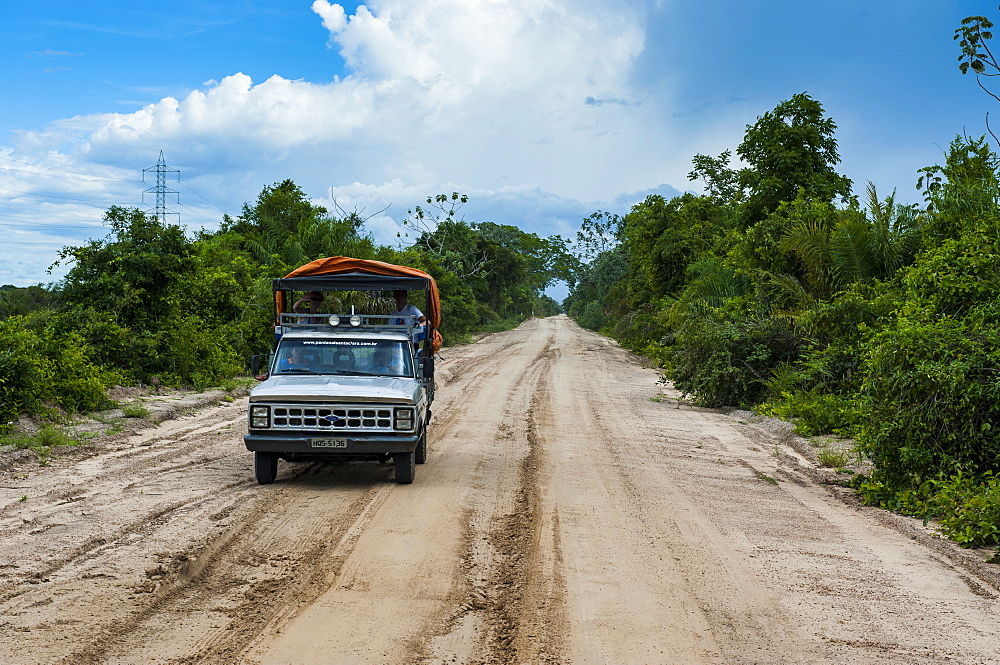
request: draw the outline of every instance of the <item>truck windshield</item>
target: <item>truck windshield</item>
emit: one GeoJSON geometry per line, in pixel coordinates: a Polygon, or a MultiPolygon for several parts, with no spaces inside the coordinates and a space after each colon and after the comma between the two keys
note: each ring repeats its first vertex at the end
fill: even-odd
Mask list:
{"type": "Polygon", "coordinates": [[[308,340],[286,338],[281,341],[275,355],[274,374],[303,374],[413,377],[412,358],[410,354],[411,345],[404,341],[390,341],[363,339],[308,340]]]}

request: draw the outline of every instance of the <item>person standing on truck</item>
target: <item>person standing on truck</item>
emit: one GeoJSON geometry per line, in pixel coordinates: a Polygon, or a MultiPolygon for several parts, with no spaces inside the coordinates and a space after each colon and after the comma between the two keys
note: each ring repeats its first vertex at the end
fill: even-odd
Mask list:
{"type": "MultiPolygon", "coordinates": [[[[425,323],[426,318],[416,306],[407,302],[408,296],[408,292],[404,290],[397,290],[393,292],[396,303],[397,309],[389,314],[390,317],[412,316],[416,318],[416,322],[421,325],[425,323]]],[[[393,323],[396,325],[404,325],[404,319],[396,319],[393,323]]]]}
{"type": "Polygon", "coordinates": [[[425,338],[425,328],[426,318],[420,310],[415,306],[407,302],[408,294],[407,290],[395,290],[393,293],[396,303],[397,309],[389,314],[390,319],[390,323],[397,325],[405,325],[405,319],[391,317],[415,317],[416,325],[420,327],[419,332],[415,332],[413,338],[414,343],[425,338]]]}
{"type": "MultiPolygon", "coordinates": [[[[324,298],[322,291],[311,291],[306,293],[298,300],[293,304],[292,311],[299,314],[314,314],[318,313],[319,305],[323,302],[324,298]]],[[[322,323],[322,318],[312,319],[300,319],[300,323],[322,323]]]]}

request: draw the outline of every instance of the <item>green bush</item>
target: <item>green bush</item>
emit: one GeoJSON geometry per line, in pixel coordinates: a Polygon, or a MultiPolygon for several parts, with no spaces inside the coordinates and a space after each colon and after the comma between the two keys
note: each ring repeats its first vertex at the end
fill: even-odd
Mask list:
{"type": "Polygon", "coordinates": [[[689,317],[678,333],[675,343],[667,349],[669,376],[676,388],[686,394],[694,394],[697,404],[704,406],[738,406],[749,407],[761,402],[766,394],[766,380],[776,366],[797,357],[800,340],[783,321],[772,318],[750,318],[735,321],[727,320],[717,311],[705,315],[689,317]]]}
{"type": "Polygon", "coordinates": [[[84,343],[88,351],[88,357],[94,364],[109,367],[116,367],[130,373],[143,362],[147,362],[151,349],[136,349],[136,333],[118,322],[113,315],[83,306],[72,306],[63,311],[55,313],[48,317],[32,319],[32,328],[40,332],[46,330],[54,339],[69,335],[77,335],[84,343]]]}
{"type": "Polygon", "coordinates": [[[937,485],[931,504],[938,518],[941,530],[948,537],[966,547],[993,546],[1000,544],[1000,478],[988,472],[980,483],[967,476],[957,475],[937,485]]]}
{"type": "Polygon", "coordinates": [[[80,336],[73,334],[57,337],[45,334],[45,351],[51,361],[50,399],[70,412],[95,410],[112,407],[112,403],[106,397],[106,387],[122,381],[119,374],[96,365],[91,362],[89,355],[90,350],[80,336]]]}
{"type": "Polygon", "coordinates": [[[211,328],[197,315],[175,315],[164,321],[163,326],[158,336],[161,349],[160,358],[165,371],[161,378],[168,384],[193,386],[196,390],[203,390],[239,373],[242,368],[242,362],[229,343],[224,330],[211,328]]]}
{"type": "Polygon", "coordinates": [[[917,487],[925,480],[962,471],[974,475],[1000,470],[1000,301],[1000,219],[970,220],[960,238],[949,238],[919,256],[915,264],[902,274],[896,291],[885,296],[893,311],[863,346],[865,369],[860,394],[866,420],[858,441],[877,468],[872,478],[897,491],[917,487]]]}
{"type": "Polygon", "coordinates": [[[804,436],[810,436],[834,433],[850,436],[856,429],[860,421],[859,409],[854,399],[831,394],[818,389],[782,391],[757,408],[764,415],[775,416],[795,423],[795,431],[804,436]]]}
{"type": "Polygon", "coordinates": [[[937,520],[941,533],[964,547],[1000,546],[1000,476],[989,471],[978,477],[959,472],[950,475],[942,475],[924,482],[918,487],[896,492],[888,491],[886,487],[868,478],[862,478],[859,487],[864,495],[878,505],[922,518],[926,521],[937,520]]]}
{"type": "Polygon", "coordinates": [[[24,317],[16,316],[0,321],[0,336],[5,342],[0,348],[0,428],[7,428],[16,420],[22,412],[37,412],[46,398],[49,363],[42,353],[37,335],[26,328],[24,317]]]}
{"type": "Polygon", "coordinates": [[[902,489],[919,486],[926,479],[960,470],[973,473],[997,470],[1000,448],[1000,331],[996,322],[980,318],[962,321],[946,318],[924,323],[901,317],[873,338],[868,355],[868,365],[861,396],[865,419],[859,437],[859,445],[875,465],[875,478],[891,488],[902,489]]]}
{"type": "Polygon", "coordinates": [[[601,302],[591,301],[582,304],[578,309],[574,310],[574,316],[578,323],[583,327],[592,330],[599,330],[604,326],[606,319],[601,302]]]}
{"type": "Polygon", "coordinates": [[[78,334],[56,335],[48,329],[34,330],[28,317],[15,316],[0,322],[0,335],[5,341],[5,346],[0,352],[0,427],[8,427],[23,413],[41,413],[50,407],[59,407],[71,412],[91,410],[111,406],[105,395],[106,387],[118,381],[119,375],[96,365],[89,359],[89,346],[78,334]]]}

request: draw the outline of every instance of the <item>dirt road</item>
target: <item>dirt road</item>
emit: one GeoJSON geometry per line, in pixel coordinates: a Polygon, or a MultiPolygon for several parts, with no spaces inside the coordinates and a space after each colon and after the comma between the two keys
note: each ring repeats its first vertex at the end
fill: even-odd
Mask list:
{"type": "Polygon", "coordinates": [[[956,564],[949,544],[934,545],[922,532],[888,527],[892,519],[850,506],[817,481],[804,459],[766,427],[662,398],[657,374],[604,338],[584,331],[564,317],[554,316],[443,354],[427,459],[413,485],[395,485],[390,464],[281,464],[277,484],[260,487],[253,482],[252,459],[243,447],[245,399],[173,420],[86,455],[61,458],[48,467],[20,467],[0,479],[0,663],[241,663],[306,665],[352,663],[768,663],[1000,663],[1000,603],[994,575],[956,564]]]}

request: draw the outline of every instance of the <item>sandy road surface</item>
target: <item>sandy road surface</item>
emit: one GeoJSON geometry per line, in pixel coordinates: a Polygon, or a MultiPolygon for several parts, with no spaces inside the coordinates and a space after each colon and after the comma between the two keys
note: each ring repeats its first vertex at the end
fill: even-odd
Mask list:
{"type": "Polygon", "coordinates": [[[390,464],[282,464],[277,484],[258,487],[252,480],[252,459],[242,446],[245,400],[165,423],[87,456],[63,458],[47,468],[22,467],[0,478],[0,663],[296,663],[863,663],[1000,663],[1000,603],[994,577],[955,565],[942,550],[885,525],[872,511],[853,509],[814,481],[793,450],[761,428],[722,414],[649,399],[661,393],[656,375],[606,339],[581,330],[566,318],[554,316],[443,354],[427,459],[412,486],[395,485],[390,464]]]}

